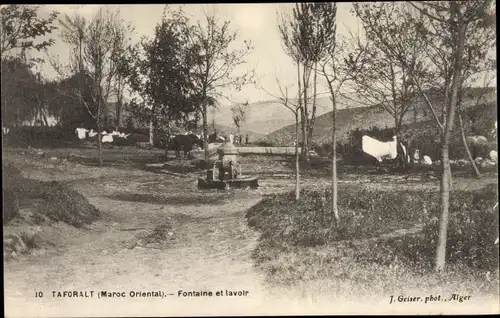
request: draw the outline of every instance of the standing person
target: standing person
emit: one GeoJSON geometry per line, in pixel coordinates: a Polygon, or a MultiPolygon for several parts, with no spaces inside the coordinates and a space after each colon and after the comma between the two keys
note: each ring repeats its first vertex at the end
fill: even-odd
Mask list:
{"type": "Polygon", "coordinates": [[[248,144],[249,142],[249,135],[247,134],[246,133],[245,144],[248,144]]]}
{"type": "Polygon", "coordinates": [[[229,142],[233,144],[234,142],[234,135],[232,131],[229,135],[229,142]]]}

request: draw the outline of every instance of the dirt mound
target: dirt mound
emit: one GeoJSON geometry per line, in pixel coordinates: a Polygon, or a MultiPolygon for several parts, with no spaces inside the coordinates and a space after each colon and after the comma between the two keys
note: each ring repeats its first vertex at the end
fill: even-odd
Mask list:
{"type": "Polygon", "coordinates": [[[4,211],[4,220],[5,224],[14,221],[23,216],[18,211],[30,211],[29,216],[39,224],[48,219],[54,221],[62,221],[76,227],[81,227],[100,218],[100,212],[92,205],[88,201],[85,197],[60,182],[46,182],[24,178],[16,167],[9,164],[3,164],[4,190],[4,194],[9,194],[4,196],[4,206],[10,208],[4,211]]]}

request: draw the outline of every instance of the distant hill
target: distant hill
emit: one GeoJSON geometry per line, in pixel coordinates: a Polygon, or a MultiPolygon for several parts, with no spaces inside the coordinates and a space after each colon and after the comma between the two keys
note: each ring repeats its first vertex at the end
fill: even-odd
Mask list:
{"type": "MultiPolygon", "coordinates": [[[[242,126],[242,131],[248,132],[256,137],[260,135],[262,137],[274,131],[283,127],[294,123],[295,119],[294,114],[277,100],[270,100],[250,103],[247,113],[247,120],[242,126]]],[[[209,125],[210,127],[214,118],[217,125],[225,126],[235,130],[231,112],[229,104],[219,107],[215,112],[215,117],[209,111],[209,125]]],[[[328,112],[331,110],[331,103],[329,97],[322,96],[317,98],[317,110],[316,115],[319,116],[328,112]]],[[[359,106],[360,105],[352,100],[357,100],[353,96],[348,99],[340,99],[338,102],[338,108],[340,109],[359,106]]],[[[296,99],[291,99],[292,102],[296,103],[296,99]]]]}
{"type": "MultiPolygon", "coordinates": [[[[382,128],[390,128],[394,127],[394,120],[391,115],[378,105],[366,107],[346,108],[337,110],[337,140],[342,143],[346,143],[349,137],[349,132],[355,128],[366,129],[375,126],[382,128]]],[[[314,132],[313,141],[319,144],[331,141],[332,121],[331,112],[321,114],[316,118],[314,132]]],[[[413,104],[403,118],[403,124],[414,124],[419,122],[433,120],[432,115],[423,101],[419,98],[413,104]]],[[[295,132],[295,125],[293,120],[292,123],[275,131],[272,132],[260,140],[269,143],[276,145],[289,145],[293,144],[295,132]]],[[[495,103],[494,107],[496,107],[496,88],[484,88],[474,87],[468,89],[464,96],[464,104],[467,108],[476,105],[477,96],[487,90],[479,104],[495,103]]],[[[434,95],[429,93],[429,97],[433,103],[440,103],[434,95]]],[[[496,117],[490,119],[494,122],[496,117]]]]}

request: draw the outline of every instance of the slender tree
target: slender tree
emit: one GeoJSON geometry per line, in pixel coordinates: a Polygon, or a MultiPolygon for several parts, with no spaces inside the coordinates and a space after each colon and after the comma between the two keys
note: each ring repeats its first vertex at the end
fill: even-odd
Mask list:
{"type": "Polygon", "coordinates": [[[405,15],[409,22],[417,26],[417,30],[420,36],[424,40],[426,56],[424,69],[432,76],[425,77],[426,82],[421,82],[410,66],[405,64],[405,59],[397,54],[396,46],[405,45],[389,37],[379,38],[391,54],[391,57],[400,61],[407,70],[412,80],[417,87],[441,132],[441,146],[442,174],[440,187],[441,197],[441,213],[435,263],[435,270],[440,271],[444,270],[445,262],[451,186],[451,168],[449,158],[449,144],[455,121],[459,98],[461,84],[466,73],[467,57],[467,44],[470,39],[478,36],[475,31],[492,27],[494,21],[492,7],[493,2],[488,0],[466,2],[458,1],[436,2],[410,2],[409,4],[414,10],[405,15]],[[441,112],[441,117],[436,110],[436,106],[428,96],[426,86],[431,87],[439,87],[438,91],[443,93],[441,112]]]}
{"type": "Polygon", "coordinates": [[[374,3],[356,3],[352,5],[357,16],[362,22],[369,43],[368,50],[364,53],[369,55],[370,63],[365,63],[364,68],[356,78],[355,83],[357,96],[368,105],[379,105],[393,118],[395,130],[398,142],[398,156],[400,160],[400,164],[405,165],[406,159],[399,144],[402,139],[401,132],[404,117],[412,106],[415,107],[418,89],[409,75],[410,73],[420,81],[425,74],[422,70],[422,62],[425,57],[425,44],[416,29],[418,26],[407,19],[403,19],[406,4],[394,2],[374,3]],[[390,51],[383,43],[388,36],[392,37],[391,42],[399,42],[405,44],[391,47],[390,51]],[[392,54],[397,54],[401,59],[391,58],[392,54]]]}
{"type": "MultiPolygon", "coordinates": [[[[73,95],[80,100],[95,121],[98,132],[101,132],[103,118],[112,89],[120,69],[124,42],[132,31],[131,26],[119,18],[119,12],[112,12],[107,9],[101,8],[90,21],[85,21],[83,17],[75,16],[74,21],[80,22],[64,24],[63,41],[71,47],[74,52],[78,52],[77,62],[66,68],[73,72],[78,71],[79,87],[72,90],[73,95]],[[86,87],[91,88],[91,102],[89,103],[85,96],[86,87]]],[[[102,166],[102,150],[101,133],[98,137],[99,159],[99,166],[102,166]]],[[[62,68],[57,66],[59,72],[63,73],[62,68]]]]}
{"type": "Polygon", "coordinates": [[[299,140],[299,131],[300,113],[301,105],[300,107],[301,95],[302,91],[300,90],[298,91],[299,95],[297,99],[296,98],[297,102],[293,102],[289,97],[288,91],[288,87],[283,87],[279,80],[276,76],[276,82],[278,87],[280,91],[280,95],[276,95],[269,92],[262,86],[259,87],[270,96],[278,100],[282,105],[293,113],[295,118],[295,143],[294,141],[295,155],[295,200],[299,201],[300,197],[300,163],[299,140]]]}
{"type": "Polygon", "coordinates": [[[331,205],[332,213],[337,223],[341,221],[337,203],[338,191],[337,169],[336,128],[337,123],[336,119],[337,103],[338,96],[344,95],[345,87],[347,83],[352,82],[359,76],[360,72],[369,59],[366,53],[367,49],[367,45],[362,43],[360,39],[351,34],[350,38],[343,38],[337,37],[336,30],[336,20],[337,8],[335,3],[324,3],[314,8],[319,11],[315,15],[318,19],[319,28],[318,39],[322,44],[315,52],[314,60],[320,65],[319,72],[323,77],[327,84],[332,104],[332,179],[331,187],[332,189],[332,200],[331,205]]]}

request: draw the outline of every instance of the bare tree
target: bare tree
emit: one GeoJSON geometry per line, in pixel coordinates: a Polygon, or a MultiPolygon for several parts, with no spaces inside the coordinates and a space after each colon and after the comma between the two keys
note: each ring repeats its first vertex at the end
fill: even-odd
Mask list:
{"type": "Polygon", "coordinates": [[[278,100],[284,106],[294,114],[295,118],[295,140],[294,144],[295,150],[295,174],[296,178],[295,183],[295,199],[298,200],[300,199],[300,164],[299,141],[299,129],[300,113],[301,105],[300,107],[301,95],[302,91],[300,90],[298,91],[299,95],[297,99],[299,101],[296,103],[292,102],[289,97],[288,92],[288,87],[283,87],[279,80],[276,76],[276,82],[278,87],[280,91],[280,95],[276,95],[271,93],[261,86],[261,90],[262,90],[272,97],[278,100]]]}
{"type": "Polygon", "coordinates": [[[398,156],[400,160],[400,164],[405,165],[406,159],[399,144],[402,139],[401,132],[404,116],[412,106],[416,107],[416,98],[418,90],[409,74],[421,81],[420,77],[426,75],[422,70],[425,46],[416,29],[418,26],[401,17],[404,13],[405,4],[394,2],[353,3],[354,10],[362,22],[368,40],[370,44],[365,54],[369,56],[370,62],[364,64],[364,68],[356,78],[355,84],[358,97],[368,105],[379,105],[393,118],[395,130],[398,142],[398,156]],[[387,37],[392,37],[392,42],[404,43],[404,45],[393,46],[390,50],[383,43],[387,37]],[[391,58],[392,54],[397,54],[401,59],[391,58]]]}
{"type": "Polygon", "coordinates": [[[98,132],[99,160],[99,165],[102,166],[102,153],[101,130],[103,110],[107,107],[107,103],[115,81],[121,66],[124,40],[132,30],[130,26],[126,24],[119,17],[119,12],[112,12],[107,9],[101,8],[91,20],[87,22],[84,18],[75,16],[74,20],[69,20],[78,23],[69,23],[65,26],[63,40],[78,54],[77,63],[73,63],[70,69],[79,71],[81,82],[80,87],[73,89],[72,93],[84,104],[89,113],[95,120],[98,132]],[[84,96],[85,87],[91,87],[91,104],[84,96]]]}
{"type": "Polygon", "coordinates": [[[216,11],[209,13],[204,11],[205,26],[200,21],[194,26],[191,39],[195,49],[193,53],[197,60],[195,69],[193,73],[193,80],[195,80],[201,96],[202,110],[205,161],[208,162],[209,158],[208,145],[208,128],[207,113],[210,102],[210,99],[215,100],[221,97],[227,97],[222,94],[221,90],[225,88],[233,88],[237,90],[241,89],[243,85],[250,83],[254,72],[245,72],[239,76],[234,75],[237,67],[246,63],[245,58],[253,49],[250,43],[245,40],[241,49],[231,49],[237,39],[238,33],[230,29],[230,20],[221,21],[217,18],[216,11]]]}
{"type": "Polygon", "coordinates": [[[316,114],[317,80],[318,69],[317,69],[319,53],[325,46],[325,36],[322,29],[323,17],[321,16],[323,7],[326,3],[296,3],[291,13],[284,9],[278,12],[278,29],[281,37],[284,50],[295,62],[297,69],[298,90],[301,90],[301,99],[299,100],[302,134],[302,154],[307,161],[308,159],[308,150],[312,142],[316,114]],[[309,92],[310,86],[311,74],[313,74],[312,93],[309,92]],[[309,103],[312,98],[312,109],[309,108],[309,103]]]}
{"type": "Polygon", "coordinates": [[[367,49],[367,45],[362,43],[359,37],[355,37],[352,33],[350,39],[344,38],[338,38],[336,32],[336,14],[337,8],[335,3],[326,3],[317,9],[322,11],[316,15],[320,17],[321,42],[324,44],[316,52],[315,60],[317,60],[320,66],[319,71],[326,81],[330,95],[330,99],[332,103],[332,197],[331,209],[337,223],[340,222],[340,216],[337,204],[338,181],[337,176],[336,122],[337,98],[344,93],[345,84],[351,82],[357,78],[369,58],[366,54],[367,49]]]}
{"type": "MultiPolygon", "coordinates": [[[[449,205],[451,185],[451,168],[449,158],[449,146],[451,134],[453,130],[458,105],[461,84],[466,73],[467,57],[467,50],[466,45],[470,38],[478,35],[472,30],[492,27],[494,13],[490,12],[493,1],[488,0],[469,2],[454,1],[440,2],[410,2],[411,7],[416,9],[416,14],[409,14],[405,17],[413,24],[418,26],[417,30],[426,43],[426,71],[435,75],[426,83],[421,83],[412,71],[408,72],[414,82],[431,112],[441,132],[441,145],[442,173],[440,189],[441,193],[441,213],[439,229],[439,236],[436,249],[435,270],[440,271],[444,270],[446,253],[447,232],[449,217],[449,205]],[[432,87],[438,86],[443,94],[442,111],[439,117],[435,105],[428,97],[428,93],[424,89],[426,84],[432,87]]],[[[391,38],[386,38],[384,46],[392,53],[392,57],[398,59],[407,69],[411,70],[394,48],[405,43],[391,42],[391,38]]]]}
{"type": "Polygon", "coordinates": [[[236,104],[231,107],[232,117],[234,123],[237,128],[238,136],[240,133],[240,129],[242,124],[246,121],[247,111],[249,106],[249,102],[247,101],[244,103],[240,103],[236,104]]]}

